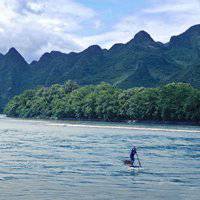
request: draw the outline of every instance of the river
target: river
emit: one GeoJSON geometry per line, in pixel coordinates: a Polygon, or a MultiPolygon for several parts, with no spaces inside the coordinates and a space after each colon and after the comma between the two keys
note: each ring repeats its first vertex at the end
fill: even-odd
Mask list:
{"type": "Polygon", "coordinates": [[[0,200],[62,200],[66,199],[73,200],[119,200],[142,199],[153,200],[157,199],[172,200],[198,200],[200,188],[200,127],[196,126],[176,125],[160,125],[142,124],[128,125],[121,123],[86,122],[60,121],[23,120],[0,117],[0,200]],[[132,143],[138,147],[138,154],[142,164],[142,170],[133,170],[124,165],[122,161],[129,158],[129,154],[132,143]]]}

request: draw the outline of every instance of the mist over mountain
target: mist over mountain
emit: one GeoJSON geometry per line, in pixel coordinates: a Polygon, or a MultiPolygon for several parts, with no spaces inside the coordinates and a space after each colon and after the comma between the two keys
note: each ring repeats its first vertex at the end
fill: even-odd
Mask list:
{"type": "Polygon", "coordinates": [[[71,53],[67,54],[55,51],[42,55],[40,59],[29,64],[25,60],[15,48],[11,48],[5,55],[0,54],[0,108],[1,110],[12,96],[20,93],[26,89],[30,89],[39,86],[49,86],[56,83],[62,84],[69,79],[76,81],[79,85],[97,84],[103,81],[107,82],[122,88],[130,88],[135,86],[140,87],[156,87],[171,82],[186,82],[191,84],[195,87],[200,87],[200,25],[195,25],[183,33],[177,36],[173,36],[168,43],[164,44],[160,42],[155,42],[146,31],[139,31],[132,40],[125,44],[116,44],[108,50],[102,48],[97,45],[91,46],[79,53],[71,53]]]}

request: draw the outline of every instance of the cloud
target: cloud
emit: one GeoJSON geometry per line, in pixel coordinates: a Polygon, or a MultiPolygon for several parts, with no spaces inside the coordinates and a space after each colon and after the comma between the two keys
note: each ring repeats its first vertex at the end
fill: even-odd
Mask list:
{"type": "MultiPolygon", "coordinates": [[[[0,0],[0,52],[5,53],[9,48],[13,46],[19,50],[28,61],[39,58],[43,53],[55,50],[65,52],[76,51],[80,51],[89,46],[94,44],[98,44],[105,48],[109,48],[116,43],[124,43],[133,38],[137,31],[144,30],[150,33],[153,38],[157,41],[167,42],[172,35],[177,35],[181,33],[191,26],[200,23],[200,0],[148,0],[145,5],[141,6],[132,12],[133,14],[126,15],[126,10],[123,17],[119,21],[113,20],[111,24],[104,16],[102,8],[100,12],[97,8],[93,9],[78,2],[78,0],[0,0]]],[[[106,1],[101,5],[105,7],[105,12],[110,11],[114,12],[111,8],[107,7],[106,1]]],[[[118,4],[117,0],[109,0],[110,2],[115,3],[116,8],[118,4]]],[[[126,0],[126,3],[132,4],[132,0],[126,0]]],[[[124,10],[120,10],[121,14],[124,10]]]]}
{"type": "Polygon", "coordinates": [[[194,11],[198,11],[200,8],[200,1],[198,0],[188,0],[190,1],[182,0],[167,0],[169,1],[164,1],[163,0],[162,4],[156,3],[159,5],[156,5],[150,8],[144,9],[144,12],[148,13],[152,13],[156,14],[161,13],[169,13],[176,12],[174,13],[184,12],[188,12],[193,13],[194,11]],[[164,2],[164,5],[163,3],[164,2]]]}
{"type": "Polygon", "coordinates": [[[55,1],[51,0],[1,0],[0,3],[0,36],[1,40],[0,47],[0,51],[4,53],[11,47],[14,46],[30,61],[33,59],[37,59],[43,53],[47,51],[56,50],[61,50],[66,52],[74,50],[79,50],[83,47],[75,41],[73,36],[77,32],[79,32],[88,27],[92,25],[95,26],[99,26],[100,22],[97,23],[96,15],[95,11],[83,5],[71,0],[59,0],[55,1]]]}
{"type": "Polygon", "coordinates": [[[188,1],[182,0],[149,0],[150,4],[149,4],[148,8],[144,8],[133,14],[123,17],[120,21],[113,25],[111,30],[105,33],[86,37],[84,37],[82,41],[87,44],[91,44],[91,42],[103,45],[105,47],[109,48],[115,43],[124,43],[128,41],[133,38],[135,34],[141,30],[144,30],[151,34],[152,37],[157,41],[168,42],[172,35],[177,35],[183,32],[191,26],[200,23],[200,0],[192,0],[188,1]]]}

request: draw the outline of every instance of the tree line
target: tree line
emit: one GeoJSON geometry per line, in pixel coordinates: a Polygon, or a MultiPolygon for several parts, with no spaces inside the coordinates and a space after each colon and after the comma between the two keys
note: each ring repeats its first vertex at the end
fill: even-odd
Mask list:
{"type": "Polygon", "coordinates": [[[148,120],[171,121],[185,121],[200,122],[200,90],[192,87],[191,85],[184,83],[171,83],[158,88],[135,88],[123,90],[106,83],[102,83],[98,85],[92,85],[80,87],[79,85],[72,81],[67,81],[64,85],[55,84],[48,88],[43,87],[32,90],[28,90],[10,100],[3,112],[9,117],[32,118],[55,119],[66,119],[73,118],[80,119],[113,121],[124,120],[148,120]]]}

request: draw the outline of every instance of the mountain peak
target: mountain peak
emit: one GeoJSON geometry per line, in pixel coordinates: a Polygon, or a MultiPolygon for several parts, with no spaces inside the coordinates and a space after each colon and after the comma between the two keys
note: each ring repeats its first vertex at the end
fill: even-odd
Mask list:
{"type": "Polygon", "coordinates": [[[44,53],[40,58],[39,61],[46,62],[50,61],[49,60],[52,56],[51,57],[52,54],[48,52],[44,53]]]}
{"type": "Polygon", "coordinates": [[[81,53],[93,54],[97,54],[102,52],[102,50],[100,46],[98,45],[94,45],[90,46],[81,53]]]}
{"type": "Polygon", "coordinates": [[[11,48],[10,48],[8,52],[5,54],[5,58],[9,60],[12,60],[14,62],[18,62],[16,63],[20,62],[24,64],[28,64],[27,63],[21,54],[13,47],[11,48]]]}
{"type": "Polygon", "coordinates": [[[24,59],[20,53],[13,47],[11,48],[10,48],[8,52],[7,51],[6,56],[16,57],[20,58],[19,57],[24,59]]]}
{"type": "Polygon", "coordinates": [[[187,30],[185,33],[191,32],[192,33],[200,33],[200,24],[196,24],[198,25],[195,25],[191,27],[188,29],[187,30]]]}
{"type": "Polygon", "coordinates": [[[108,50],[110,51],[114,52],[112,51],[117,51],[121,50],[124,45],[125,44],[119,43],[115,44],[108,50]]]}
{"type": "Polygon", "coordinates": [[[90,51],[97,51],[102,50],[100,46],[98,45],[92,45],[90,46],[85,50],[90,51]]]}
{"type": "Polygon", "coordinates": [[[151,38],[150,34],[149,34],[145,31],[141,31],[139,32],[138,32],[130,42],[136,44],[145,44],[143,43],[147,44],[145,43],[151,43],[155,41],[151,38]]]}
{"type": "Polygon", "coordinates": [[[11,48],[10,48],[7,54],[13,54],[20,53],[13,47],[11,48]]]}
{"type": "Polygon", "coordinates": [[[198,25],[195,25],[186,30],[185,32],[181,34],[176,36],[172,36],[169,43],[171,45],[180,46],[178,45],[186,46],[186,47],[191,45],[192,43],[196,45],[197,41],[196,43],[197,38],[199,38],[200,32],[200,24],[196,24],[198,25]]]}

